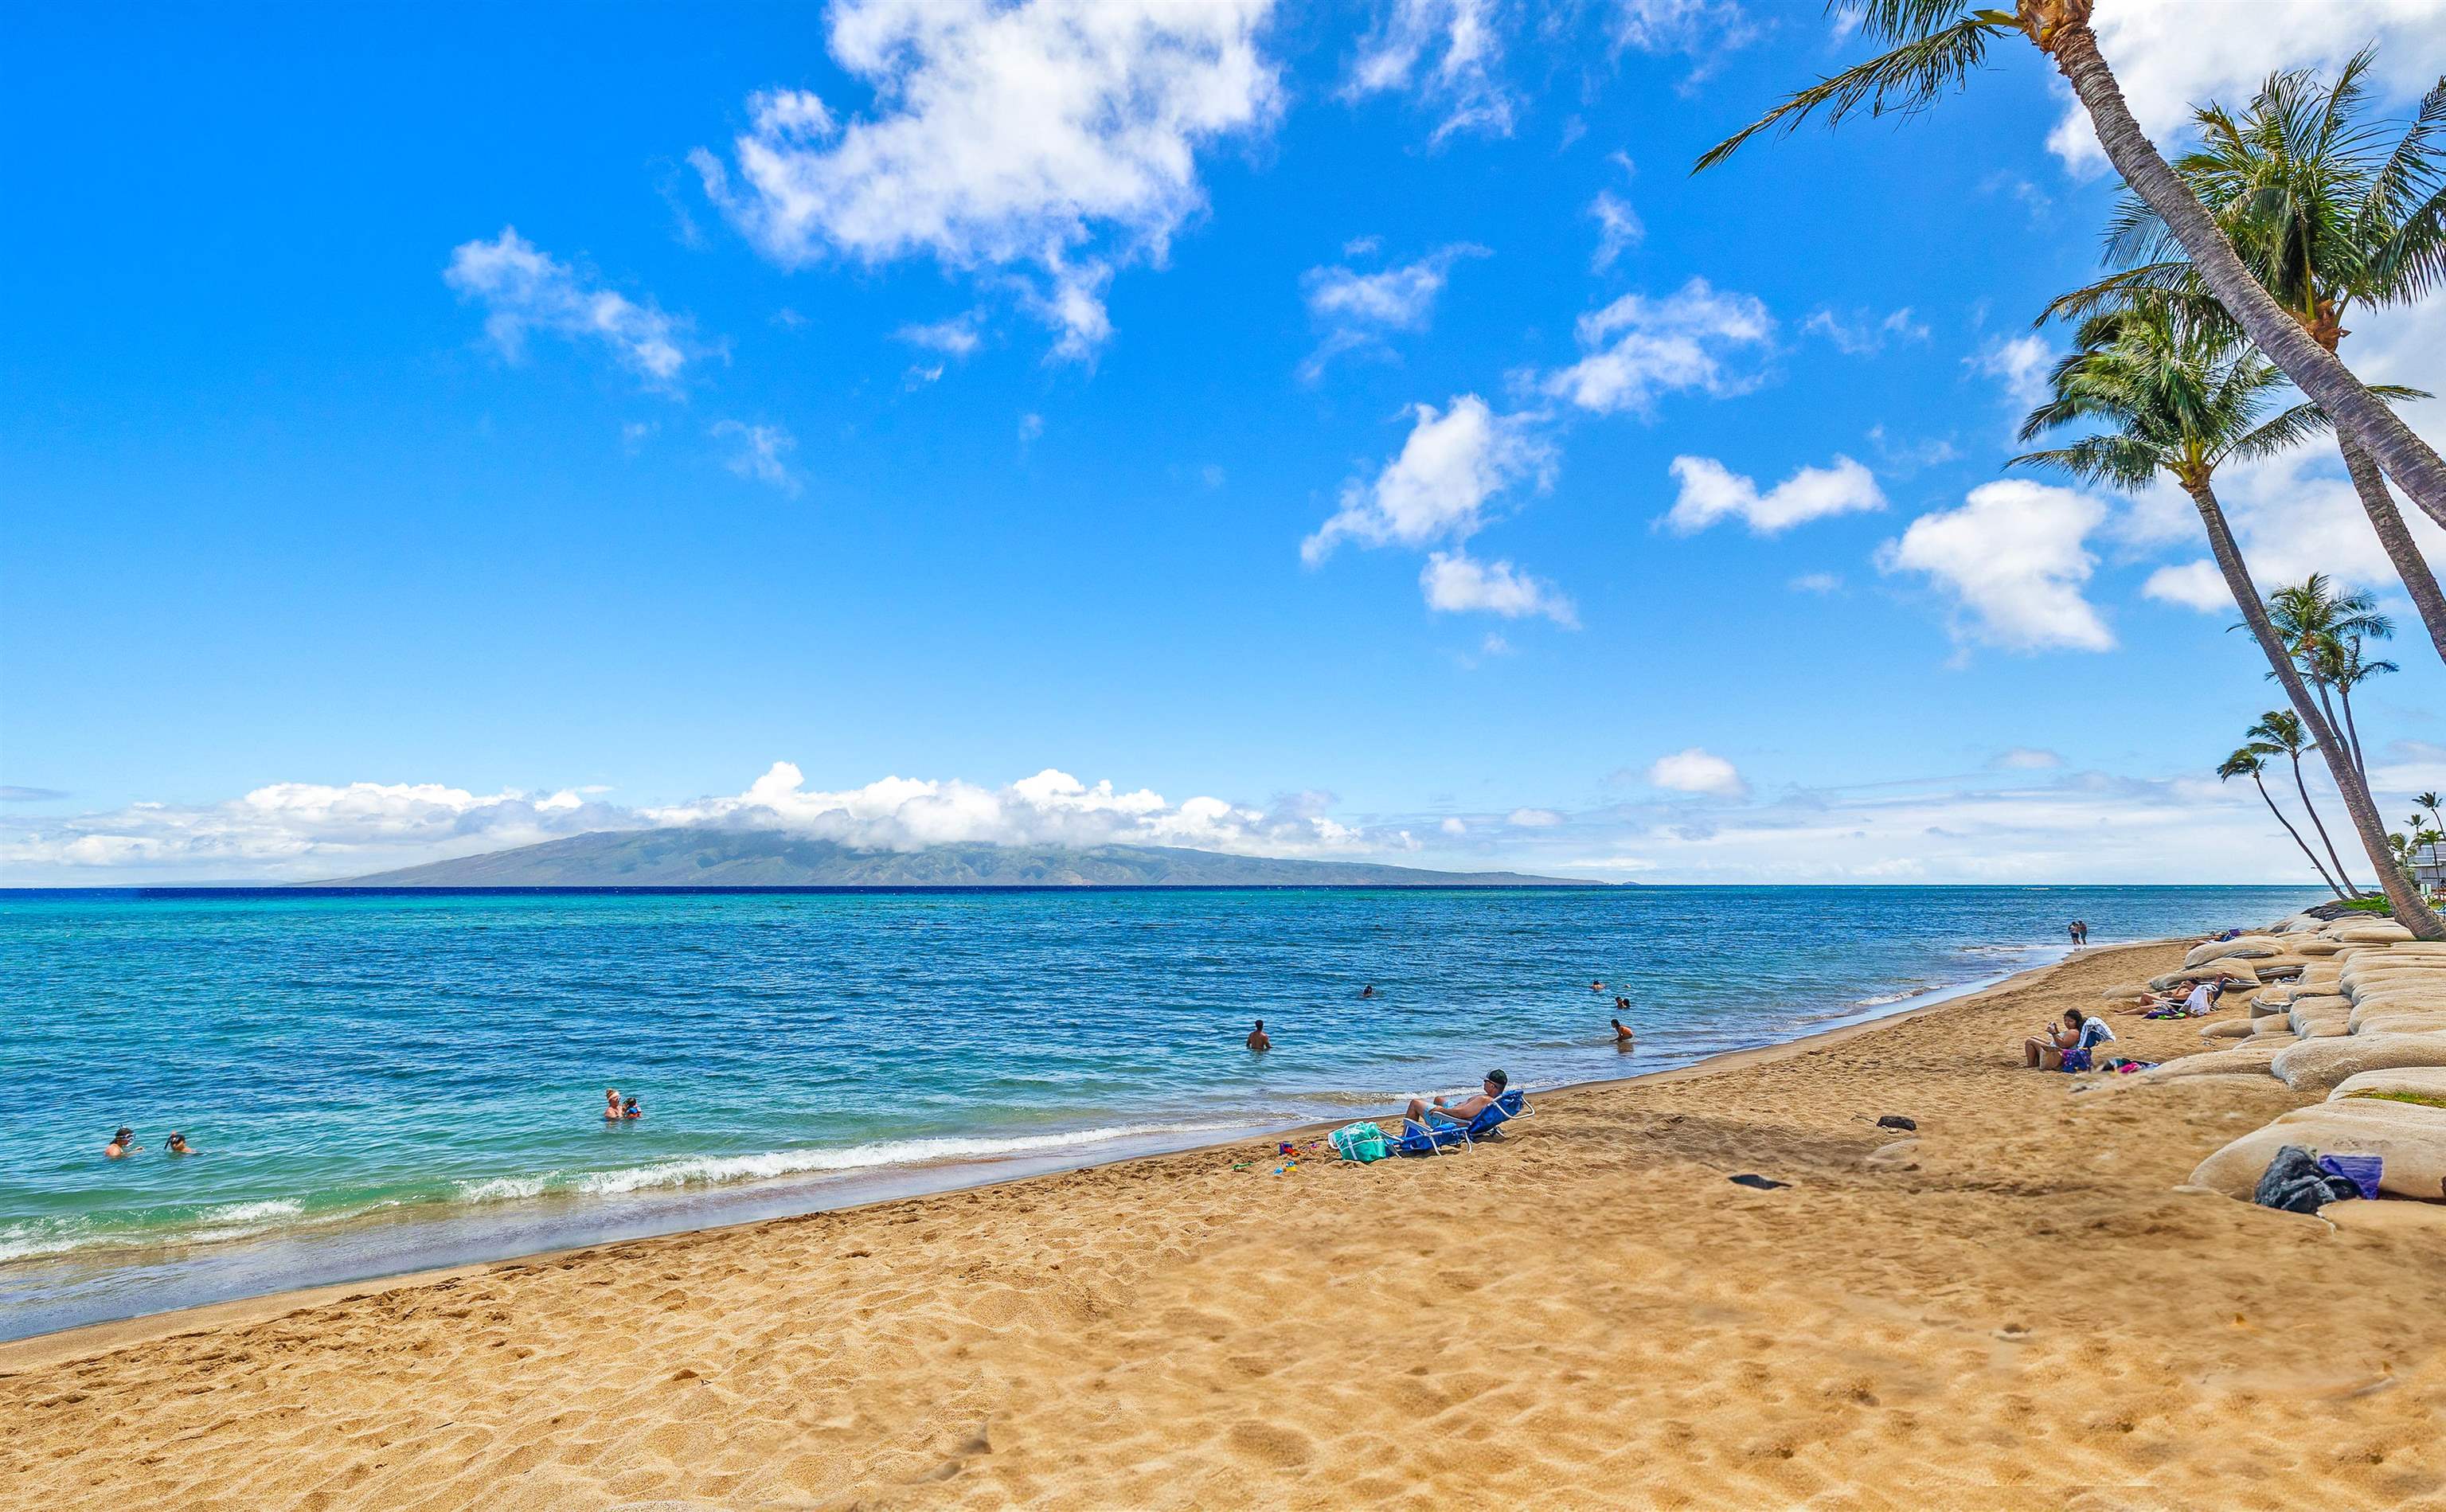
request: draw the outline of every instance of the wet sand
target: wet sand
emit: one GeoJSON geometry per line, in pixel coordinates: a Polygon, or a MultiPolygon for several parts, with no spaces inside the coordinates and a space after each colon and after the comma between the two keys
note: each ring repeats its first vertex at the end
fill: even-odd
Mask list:
{"type": "MultiPolygon", "coordinates": [[[[980,1189],[169,1315],[0,1347],[0,1506],[1360,1506],[1436,1497],[1568,1507],[2446,1507],[2446,1213],[2403,1203],[2411,1222],[2341,1227],[2175,1190],[2203,1154],[2308,1097],[2222,1078],[2074,1094],[2072,1078],[2021,1069],[2013,1046],[2040,1021],[2174,962],[2177,947],[2097,951],[1922,1012],[1656,1078],[1543,1095],[1506,1139],[1456,1157],[1351,1168],[1313,1160],[1277,1176],[1269,1146],[1225,1146],[980,1189]],[[1918,1120],[1917,1143],[1871,1158],[1899,1137],[1866,1122],[1884,1112],[1918,1120]],[[1725,1180],[1743,1170],[1794,1183],[1760,1193],[1725,1180]]],[[[2125,1049],[2154,1059],[2202,1049],[2194,1024],[2114,1019],[2125,1049]]]]}

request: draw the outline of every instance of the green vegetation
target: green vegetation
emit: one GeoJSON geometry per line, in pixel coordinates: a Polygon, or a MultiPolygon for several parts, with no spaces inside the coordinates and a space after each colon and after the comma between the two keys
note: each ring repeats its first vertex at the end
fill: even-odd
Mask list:
{"type": "Polygon", "coordinates": [[[2346,1094],[2348,1099],[2380,1100],[2446,1109],[2446,1096],[2410,1091],[2362,1091],[2346,1094]]]}

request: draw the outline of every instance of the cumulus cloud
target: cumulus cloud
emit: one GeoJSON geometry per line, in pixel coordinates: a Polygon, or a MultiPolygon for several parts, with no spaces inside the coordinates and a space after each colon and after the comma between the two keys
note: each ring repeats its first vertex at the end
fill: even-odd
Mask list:
{"type": "Polygon", "coordinates": [[[1972,490],[1959,508],[1924,515],[1878,552],[1878,566],[1888,573],[1920,573],[1954,601],[1956,638],[2025,652],[2056,649],[2107,651],[2117,643],[2100,615],[2081,592],[2098,560],[2082,544],[2107,515],[2099,501],[2073,490],[2016,479],[1990,482],[1972,490]]]}
{"type": "Polygon", "coordinates": [[[689,155],[710,196],[769,258],[792,268],[836,255],[871,265],[923,255],[950,270],[1021,282],[1025,305],[1056,331],[1055,356],[1088,358],[1111,333],[1102,293],[1115,268],[1136,261],[1162,262],[1172,236],[1205,205],[1196,155],[1221,139],[1268,127],[1279,105],[1276,71],[1257,47],[1272,0],[837,0],[828,13],[828,47],[837,64],[873,87],[874,112],[843,121],[813,93],[777,89],[753,96],[728,164],[702,148],[689,155]]]}
{"type": "Polygon", "coordinates": [[[1824,306],[1814,312],[1803,325],[1803,333],[1822,336],[1846,354],[1860,356],[1878,354],[1892,341],[1926,341],[1930,334],[1927,324],[1915,318],[1911,308],[1905,305],[1880,317],[1870,312],[1856,311],[1845,315],[1824,306]]]}
{"type": "Polygon", "coordinates": [[[732,442],[732,451],[724,464],[737,476],[771,485],[791,496],[799,495],[803,485],[787,460],[797,445],[796,438],[781,425],[751,425],[725,419],[710,428],[713,437],[732,442]]]}
{"type": "Polygon", "coordinates": [[[595,278],[550,256],[508,226],[493,240],[473,239],[455,248],[442,278],[463,299],[485,307],[485,332],[508,361],[522,360],[529,333],[538,331],[599,348],[648,388],[675,392],[690,355],[686,319],[666,314],[649,300],[642,304],[601,285],[595,278]]]}
{"type": "Polygon", "coordinates": [[[1748,391],[1759,381],[1756,373],[1735,370],[1734,361],[1746,350],[1767,348],[1776,326],[1765,305],[1753,295],[1716,292],[1703,278],[1695,278],[1663,300],[1632,293],[1579,318],[1575,333],[1585,355],[1578,362],[1535,379],[1539,391],[1595,413],[1650,413],[1657,397],[1692,388],[1721,397],[1748,391]]]}
{"type": "Polygon", "coordinates": [[[1348,101],[1387,92],[1411,92],[1442,117],[1433,135],[1438,142],[1458,132],[1477,131],[1496,136],[1510,135],[1515,104],[1497,77],[1504,50],[1495,0],[1392,0],[1362,44],[1341,93],[1348,101]]]}
{"type": "Polygon", "coordinates": [[[1731,762],[1695,746],[1658,759],[1647,770],[1647,780],[1652,785],[1667,790],[1734,799],[1746,798],[1749,787],[1731,762]]]}
{"type": "Polygon", "coordinates": [[[1549,828],[1564,823],[1564,816],[1552,810],[1533,807],[1515,808],[1507,817],[1506,822],[1516,827],[1529,828],[1549,828]]]}
{"type": "Polygon", "coordinates": [[[1714,459],[1691,456],[1675,457],[1669,467],[1682,485],[1675,505],[1662,522],[1678,534],[1692,534],[1729,517],[1743,520],[1754,535],[1773,535],[1810,520],[1847,513],[1882,510],[1888,502],[1869,468],[1838,453],[1830,467],[1805,466],[1763,494],[1750,477],[1734,474],[1714,459]]]}
{"type": "Polygon", "coordinates": [[[1413,427],[1401,451],[1371,480],[1354,480],[1344,487],[1338,511],[1302,543],[1302,558],[1313,566],[1326,558],[1342,539],[1353,539],[1371,546],[1397,544],[1418,547],[1442,540],[1464,540],[1484,526],[1486,506],[1523,480],[1545,487],[1553,468],[1552,449],[1537,436],[1528,416],[1497,416],[1475,394],[1455,397],[1442,412],[1424,403],[1412,408],[1413,427]]]}
{"type": "MultiPolygon", "coordinates": [[[[2262,4],[2240,9],[2230,0],[2119,0],[2098,7],[2091,25],[2139,124],[2162,145],[2188,125],[2192,105],[2214,100],[2239,110],[2269,73],[2291,67],[2314,67],[2330,76],[2363,45],[2379,45],[2373,84],[2398,98],[2414,98],[2437,81],[2438,58],[2446,53],[2446,10],[2431,0],[2322,0],[2317,4],[2262,4]]],[[[2084,111],[2058,83],[2066,108],[2047,145],[2071,167],[2101,169],[2106,161],[2084,111]]]]}
{"type": "MultiPolygon", "coordinates": [[[[2218,494],[2252,576],[2264,592],[2324,572],[2347,587],[2399,592],[2399,580],[2339,461],[2325,444],[2298,449],[2262,463],[2236,466],[2218,476],[2218,494]]],[[[2145,596],[2211,614],[2232,614],[2234,601],[2214,563],[2204,557],[2156,569],[2142,586],[2145,596]]],[[[2126,539],[2202,542],[2204,530],[2190,499],[2170,486],[2153,489],[2136,501],[2122,530],[2126,539]]],[[[2446,558],[2446,533],[2398,496],[2399,509],[2417,544],[2433,564],[2446,558]]]]}
{"type": "Polygon", "coordinates": [[[2053,353],[2044,339],[2034,332],[2013,336],[1995,336],[1964,361],[1973,371],[1998,380],[2008,401],[2020,410],[2035,407],[2048,397],[2047,373],[2053,363],[2053,353]]]}
{"type": "Polygon", "coordinates": [[[1432,552],[1421,575],[1421,592],[1430,610],[1446,613],[1485,612],[1512,618],[1533,615],[1546,617],[1567,628],[1578,628],[1575,604],[1552,584],[1520,572],[1508,560],[1481,561],[1458,551],[1449,553],[1432,552]]]}
{"type": "Polygon", "coordinates": [[[1312,267],[1302,278],[1303,297],[1310,315],[1325,332],[1321,345],[1303,366],[1302,377],[1314,383],[1334,356],[1357,350],[1390,350],[1383,344],[1387,333],[1423,331],[1432,320],[1435,304],[1457,259],[1489,255],[1488,249],[1467,242],[1444,246],[1415,262],[1364,274],[1343,265],[1312,267]]]}

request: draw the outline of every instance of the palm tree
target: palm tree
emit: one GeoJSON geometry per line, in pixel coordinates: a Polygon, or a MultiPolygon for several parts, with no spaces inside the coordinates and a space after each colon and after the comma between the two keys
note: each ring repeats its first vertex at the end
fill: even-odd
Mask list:
{"type": "Polygon", "coordinates": [[[2329,704],[2328,690],[2334,689],[2343,712],[2342,724],[2355,768],[2365,776],[2365,763],[2350,702],[2350,690],[2372,676],[2400,670],[2393,662],[2366,659],[2361,652],[2363,640],[2392,638],[2394,621],[2377,611],[2375,595],[2367,593],[2338,594],[2326,575],[2314,573],[2301,584],[2279,588],[2267,596],[2268,616],[2317,696],[2330,724],[2337,723],[2337,704],[2329,704]]]}
{"type": "MultiPolygon", "coordinates": [[[[2308,793],[2302,770],[2301,754],[2313,745],[2299,717],[2286,710],[2270,710],[2245,733],[2255,743],[2251,748],[2263,755],[2287,754],[2299,792],[2312,823],[2336,868],[2336,875],[2345,895],[2354,898],[2362,896],[2343,863],[2308,793]]],[[[2383,865],[2382,859],[2372,857],[2374,864],[2383,865]]]]}
{"type": "MultiPolygon", "coordinates": [[[[2348,62],[2330,89],[2306,69],[2270,75],[2239,121],[2214,104],[2193,111],[2203,143],[2173,163],[2263,287],[2319,345],[2336,353],[2352,306],[2405,303],[2431,291],[2441,276],[2441,210],[2446,204],[2446,80],[2427,94],[2415,120],[2390,150],[2380,151],[2380,131],[2363,120],[2363,77],[2375,53],[2367,49],[2348,62]]],[[[2127,194],[2111,223],[2107,258],[2120,270],[2055,302],[2041,317],[2082,314],[2142,291],[2166,293],[2213,305],[2162,219],[2146,202],[2127,194]]],[[[2441,657],[2446,659],[2446,595],[2405,527],[2380,468],[2359,441],[2347,431],[2337,439],[2357,495],[2441,657]]]]}
{"type": "Polygon", "coordinates": [[[2446,928],[2414,891],[2396,882],[2383,824],[2366,788],[2271,623],[2213,490],[2212,474],[2226,461],[2267,456],[2311,432],[2320,421],[2314,405],[2300,405],[2263,420],[2279,375],[2261,355],[2226,338],[2216,325],[2191,317],[2177,301],[2153,301],[2091,316],[2079,331],[2077,348],[2049,375],[2054,397],[2030,413],[2021,431],[2023,440],[2066,425],[2088,422],[2107,427],[2064,447],[2014,459],[2128,489],[2143,488],[2161,472],[2172,475],[2196,505],[2221,574],[2308,738],[2322,752],[2365,851],[2383,875],[2396,917],[2421,938],[2446,939],[2446,928]]]}
{"type": "Polygon", "coordinates": [[[2216,769],[2221,782],[2242,775],[2250,775],[2263,800],[2313,865],[2325,884],[2342,899],[2346,897],[2317,855],[2278,807],[2264,783],[2267,749],[2254,743],[2237,749],[2216,769]]]}
{"type": "MultiPolygon", "coordinates": [[[[2162,220],[2168,236],[2185,251],[2201,283],[2264,353],[2349,436],[2374,455],[2382,470],[2432,517],[2446,522],[2446,461],[2294,320],[2251,274],[2215,221],[2135,121],[2088,23],[2094,0],[2017,0],[2012,10],[1974,9],[1965,0],[1829,0],[1828,6],[1870,37],[1894,45],[1889,51],[1798,91],[1698,159],[1694,173],[1722,162],[1753,136],[1775,127],[1788,133],[1816,113],[1833,124],[1853,115],[1916,114],[1960,87],[1984,67],[1991,42],[2017,32],[2050,60],[2085,108],[2103,151],[2128,186],[2162,220]]],[[[2435,256],[2423,265],[2432,278],[2439,273],[2435,256]]]]}
{"type": "Polygon", "coordinates": [[[2439,812],[2440,799],[2437,793],[2429,791],[2415,795],[2415,803],[2428,812],[2431,822],[2431,827],[2446,830],[2446,817],[2441,817],[2439,812]]]}

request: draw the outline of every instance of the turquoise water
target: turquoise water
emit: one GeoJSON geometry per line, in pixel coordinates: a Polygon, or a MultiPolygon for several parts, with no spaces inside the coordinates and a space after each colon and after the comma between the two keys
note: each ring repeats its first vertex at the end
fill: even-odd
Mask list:
{"type": "Polygon", "coordinates": [[[1459,1087],[1495,1064],[1533,1087],[1660,1069],[1884,1011],[1913,994],[1994,976],[2060,953],[2068,917],[2087,917],[2098,943],[2263,921],[2317,899],[2304,889],[1675,889],[1542,891],[1262,891],[868,894],[0,894],[0,1336],[232,1295],[830,1202],[886,1190],[1203,1142],[1232,1132],[1385,1109],[1409,1093],[1459,1087]],[[1629,997],[1638,1050],[1615,1050],[1595,977],[1629,997]],[[598,1116],[607,1086],[642,1096],[645,1120],[607,1126],[598,1116]],[[100,1148],[120,1123],[136,1126],[144,1154],[107,1162],[100,1148]],[[1261,1016],[1277,1048],[1252,1056],[1241,1039],[1261,1016]],[[180,1160],[160,1153],[174,1128],[201,1153],[180,1160]]]}

